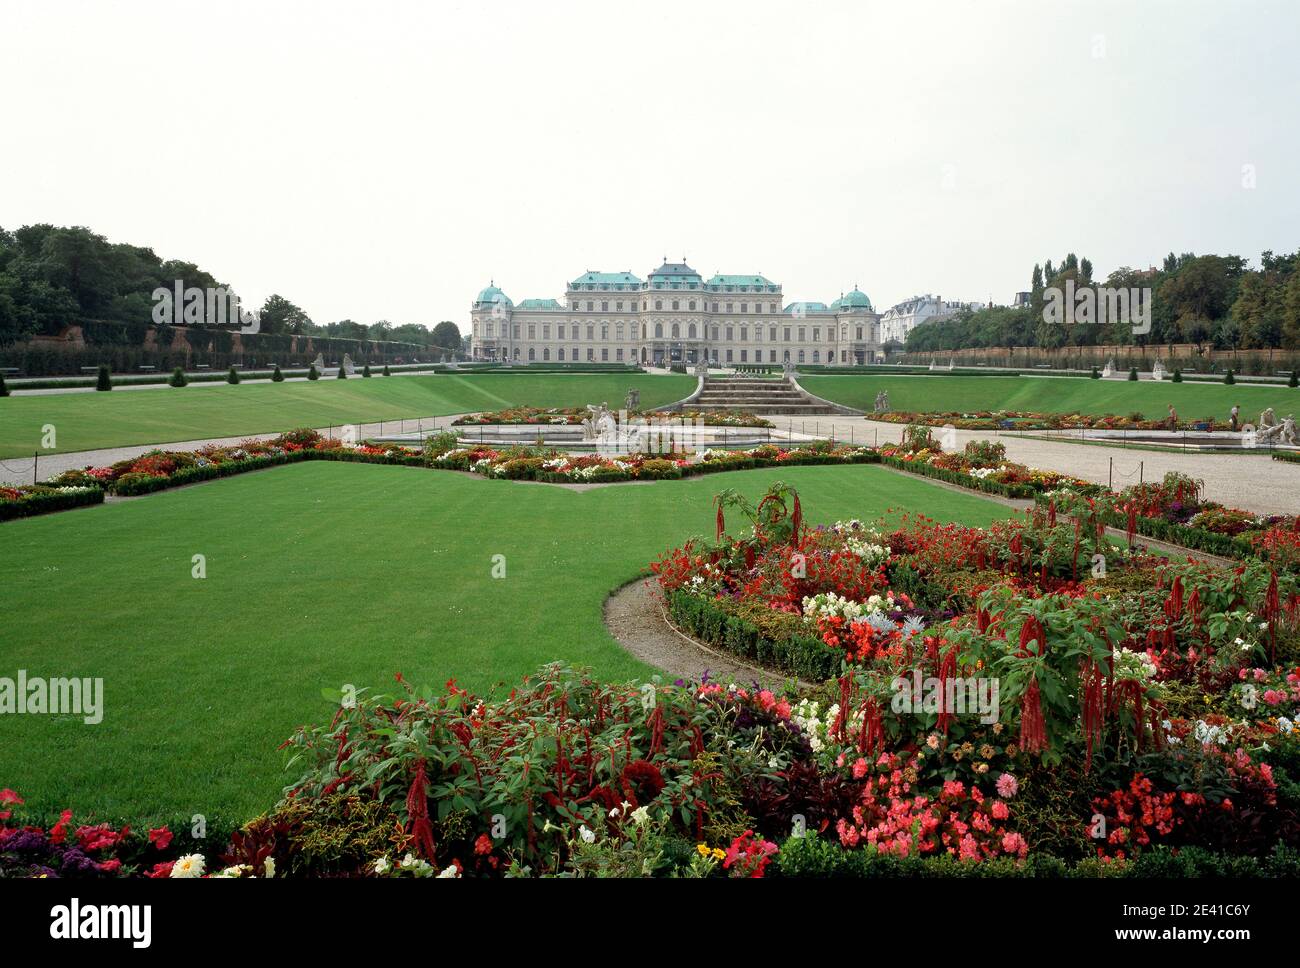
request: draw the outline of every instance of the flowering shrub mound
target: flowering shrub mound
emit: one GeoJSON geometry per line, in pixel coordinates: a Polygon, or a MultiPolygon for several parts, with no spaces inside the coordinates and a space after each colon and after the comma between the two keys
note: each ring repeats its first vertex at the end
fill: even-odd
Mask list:
{"type": "Polygon", "coordinates": [[[96,483],[77,483],[60,480],[52,483],[14,486],[0,485],[0,521],[8,520],[101,503],[105,497],[103,491],[96,483]]]}

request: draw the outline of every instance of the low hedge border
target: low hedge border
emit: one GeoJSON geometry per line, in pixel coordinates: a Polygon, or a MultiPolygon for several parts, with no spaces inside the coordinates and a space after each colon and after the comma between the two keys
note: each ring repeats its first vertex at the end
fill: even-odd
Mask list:
{"type": "Polygon", "coordinates": [[[142,475],[126,475],[113,484],[110,490],[114,495],[123,497],[138,496],[162,490],[276,466],[312,460],[319,460],[412,466],[425,466],[423,458],[418,456],[406,457],[385,454],[381,455],[364,454],[353,451],[303,450],[274,455],[264,455],[226,463],[181,469],[165,478],[142,475]]]}
{"type": "Polygon", "coordinates": [[[839,676],[842,666],[842,654],[831,649],[816,635],[794,636],[780,640],[767,639],[756,625],[726,611],[712,598],[692,594],[679,589],[666,595],[667,608],[673,623],[677,628],[709,645],[757,664],[789,674],[810,682],[820,682],[839,676]]]}
{"type": "Polygon", "coordinates": [[[84,490],[73,492],[38,492],[26,495],[15,501],[0,502],[0,522],[104,503],[104,490],[96,488],[89,488],[84,490]]]}
{"type": "Polygon", "coordinates": [[[1272,454],[1272,459],[1278,461],[1293,463],[1300,463],[1300,453],[1292,452],[1287,452],[1277,451],[1272,454]]]}
{"type": "Polygon", "coordinates": [[[1044,854],[1032,854],[1020,862],[1005,858],[993,858],[976,863],[963,862],[951,856],[927,857],[886,855],[871,847],[849,850],[832,840],[811,835],[786,840],[776,858],[780,875],[793,878],[1032,878],[1036,879],[1093,878],[1153,879],[1160,878],[1300,878],[1300,852],[1279,844],[1265,856],[1224,854],[1192,846],[1173,849],[1162,845],[1144,850],[1133,860],[1103,862],[1094,858],[1072,861],[1044,854]]]}
{"type": "Polygon", "coordinates": [[[909,462],[893,456],[881,456],[881,462],[887,466],[922,476],[931,478],[972,490],[996,495],[1008,498],[1025,499],[1035,499],[1040,493],[1036,488],[1027,484],[1009,485],[985,479],[976,478],[970,475],[920,462],[909,462]]]}

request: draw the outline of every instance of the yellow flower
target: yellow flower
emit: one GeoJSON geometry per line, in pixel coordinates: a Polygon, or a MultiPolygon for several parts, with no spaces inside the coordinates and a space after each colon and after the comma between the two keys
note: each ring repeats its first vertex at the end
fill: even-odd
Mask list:
{"type": "Polygon", "coordinates": [[[697,852],[703,857],[708,857],[710,854],[710,850],[704,842],[697,845],[697,852]]]}

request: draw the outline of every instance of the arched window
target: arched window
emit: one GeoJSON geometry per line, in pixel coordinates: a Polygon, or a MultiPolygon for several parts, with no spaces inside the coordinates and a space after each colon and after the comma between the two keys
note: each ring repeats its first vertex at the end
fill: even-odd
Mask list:
{"type": "Polygon", "coordinates": [[[692,300],[688,302],[688,307],[690,311],[694,311],[696,308],[696,301],[692,300]]]}
{"type": "Polygon", "coordinates": [[[558,350],[558,361],[565,361],[565,351],[561,346],[558,350]]]}
{"type": "Polygon", "coordinates": [[[544,348],[542,357],[543,361],[550,361],[550,353],[549,348],[544,348]]]}
{"type": "Polygon", "coordinates": [[[519,348],[516,346],[513,351],[513,358],[518,361],[519,358],[519,348]]]}
{"type": "Polygon", "coordinates": [[[678,323],[673,323],[671,329],[671,334],[674,339],[680,338],[680,327],[678,323]]]}
{"type": "Polygon", "coordinates": [[[601,332],[601,341],[608,341],[608,323],[602,323],[600,328],[601,332]]]}
{"type": "Polygon", "coordinates": [[[594,338],[594,326],[588,323],[586,337],[588,341],[592,341],[594,338]]]}
{"type": "Polygon", "coordinates": [[[657,299],[655,302],[655,310],[662,310],[663,304],[661,299],[657,299]]]}
{"type": "Polygon", "coordinates": [[[688,327],[688,338],[693,339],[697,338],[697,328],[695,324],[691,323],[688,327]]]}
{"type": "Polygon", "coordinates": [[[616,337],[617,341],[622,342],[624,339],[624,325],[621,321],[616,324],[616,337]]]}
{"type": "Polygon", "coordinates": [[[528,358],[530,362],[535,360],[535,349],[530,347],[528,351],[528,358]]]}
{"type": "Polygon", "coordinates": [[[805,360],[805,352],[802,348],[798,352],[798,362],[802,364],[805,360]]]}
{"type": "Polygon", "coordinates": [[[663,328],[662,323],[655,323],[655,338],[663,338],[663,328]]]}
{"type": "Polygon", "coordinates": [[[812,363],[819,363],[819,350],[814,349],[812,353],[812,363]]]}

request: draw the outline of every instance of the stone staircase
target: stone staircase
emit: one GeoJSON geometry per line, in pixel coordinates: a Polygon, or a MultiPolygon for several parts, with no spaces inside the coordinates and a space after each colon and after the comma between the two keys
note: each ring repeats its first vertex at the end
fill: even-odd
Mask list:
{"type": "Polygon", "coordinates": [[[708,376],[698,397],[684,408],[706,412],[726,410],[738,410],[756,414],[828,415],[838,412],[836,408],[812,398],[797,387],[789,379],[734,376],[708,376]]]}

